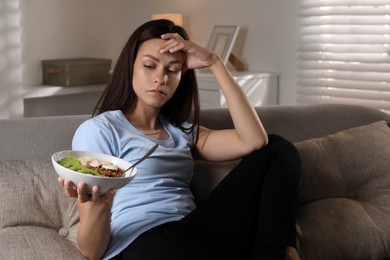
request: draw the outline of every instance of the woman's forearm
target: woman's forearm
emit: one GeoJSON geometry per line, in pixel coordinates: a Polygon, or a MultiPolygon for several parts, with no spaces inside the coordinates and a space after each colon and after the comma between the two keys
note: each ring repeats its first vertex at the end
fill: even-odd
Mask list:
{"type": "Polygon", "coordinates": [[[245,93],[234,79],[220,58],[216,57],[214,62],[210,67],[210,68],[214,75],[226,100],[234,125],[238,135],[242,142],[249,146],[256,146],[253,148],[263,147],[268,141],[267,134],[254,108],[250,103],[245,93]]]}
{"type": "Polygon", "coordinates": [[[77,240],[80,250],[81,254],[90,260],[97,259],[101,259],[108,246],[110,238],[110,209],[107,205],[103,205],[100,207],[96,207],[96,206],[92,209],[91,205],[87,205],[86,203],[78,203],[78,205],[80,216],[80,226],[77,235],[77,240]]]}

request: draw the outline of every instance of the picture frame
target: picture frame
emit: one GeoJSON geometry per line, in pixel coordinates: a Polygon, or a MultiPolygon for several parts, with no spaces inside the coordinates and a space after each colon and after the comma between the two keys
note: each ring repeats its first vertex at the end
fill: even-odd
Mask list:
{"type": "Polygon", "coordinates": [[[213,29],[207,46],[210,50],[214,51],[218,55],[219,55],[225,64],[227,64],[237,37],[240,27],[236,25],[223,26],[221,25],[216,25],[213,29]]]}

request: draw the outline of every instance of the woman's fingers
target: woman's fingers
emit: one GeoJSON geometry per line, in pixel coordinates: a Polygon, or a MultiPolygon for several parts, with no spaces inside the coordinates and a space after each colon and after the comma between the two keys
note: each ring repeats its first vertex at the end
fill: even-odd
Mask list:
{"type": "Polygon", "coordinates": [[[100,197],[100,187],[98,186],[93,186],[92,189],[92,196],[91,201],[94,202],[99,202],[101,198],[100,197]]]}
{"type": "Polygon", "coordinates": [[[162,34],[161,37],[162,39],[167,40],[185,40],[177,33],[165,33],[167,34],[162,34]]]}
{"type": "Polygon", "coordinates": [[[92,190],[92,194],[90,194],[89,195],[87,186],[85,183],[81,182],[76,186],[74,184],[69,178],[65,180],[60,177],[59,176],[58,181],[64,188],[65,192],[68,197],[74,197],[78,199],[81,203],[84,203],[90,201],[96,203],[97,203],[101,202],[105,200],[110,203],[112,203],[115,194],[115,190],[114,189],[110,189],[107,193],[103,195],[101,194],[101,190],[99,186],[93,186],[92,190]]]}
{"type": "Polygon", "coordinates": [[[161,53],[163,53],[168,52],[173,53],[184,49],[185,45],[185,40],[179,36],[175,36],[174,34],[166,34],[162,36],[162,39],[165,39],[166,41],[164,45],[159,47],[160,54],[161,53]]]}
{"type": "Polygon", "coordinates": [[[110,203],[112,203],[114,198],[115,192],[116,192],[115,189],[110,189],[110,191],[109,189],[105,195],[104,194],[104,199],[110,203]]]}
{"type": "Polygon", "coordinates": [[[60,177],[58,177],[58,181],[61,186],[64,187],[64,179],[60,177]]]}
{"type": "Polygon", "coordinates": [[[59,179],[59,181],[63,186],[65,190],[66,195],[70,197],[76,197],[77,199],[77,192],[73,183],[70,179],[62,180],[64,179],[59,179]]]}
{"type": "Polygon", "coordinates": [[[184,40],[179,34],[175,33],[170,33],[161,35],[162,40],[163,39],[167,41],[161,46],[157,49],[162,53],[168,52],[172,53],[182,51],[187,55],[186,63],[186,67],[190,69],[197,69],[207,67],[211,65],[216,59],[211,51],[196,44],[188,40],[184,40]]]}
{"type": "Polygon", "coordinates": [[[87,185],[85,183],[81,182],[77,184],[77,191],[78,197],[77,195],[78,200],[82,203],[87,202],[89,200],[89,196],[87,192],[87,185]]]}
{"type": "Polygon", "coordinates": [[[165,44],[160,48],[160,52],[162,53],[167,52],[167,51],[171,53],[179,51],[188,51],[191,45],[191,41],[186,40],[181,37],[178,33],[166,33],[168,34],[164,34],[160,37],[165,40],[166,40],[165,44]]]}

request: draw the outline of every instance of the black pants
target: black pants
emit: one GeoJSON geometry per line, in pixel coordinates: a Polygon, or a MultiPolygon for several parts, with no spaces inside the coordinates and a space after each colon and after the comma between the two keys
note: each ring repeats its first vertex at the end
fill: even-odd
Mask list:
{"type": "Polygon", "coordinates": [[[159,260],[184,260],[253,259],[283,259],[286,245],[295,246],[295,215],[296,201],[301,168],[299,155],[293,145],[279,136],[269,135],[269,142],[267,146],[244,157],[242,161],[223,179],[202,204],[180,221],[170,222],[156,227],[146,232],[140,236],[114,259],[159,260]]]}

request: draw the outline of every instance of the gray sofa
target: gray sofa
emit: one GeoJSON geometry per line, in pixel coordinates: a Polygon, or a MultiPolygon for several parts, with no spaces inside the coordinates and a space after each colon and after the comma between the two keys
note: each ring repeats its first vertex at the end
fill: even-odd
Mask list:
{"type": "MultiPolygon", "coordinates": [[[[268,133],[282,135],[295,144],[301,156],[303,165],[303,173],[300,184],[299,202],[297,215],[298,247],[302,259],[383,259],[390,256],[390,131],[386,122],[390,122],[390,115],[369,108],[346,105],[293,105],[289,106],[272,106],[256,108],[268,133]]],[[[0,201],[0,259],[82,259],[78,251],[75,239],[78,226],[78,217],[74,199],[66,197],[57,182],[57,178],[50,161],[50,156],[60,150],[70,149],[71,138],[78,125],[89,116],[50,117],[0,120],[0,185],[2,193],[0,201]]],[[[194,178],[192,184],[193,191],[199,203],[237,162],[215,163],[196,161],[194,178]]],[[[212,128],[220,128],[231,127],[232,123],[226,109],[202,110],[202,124],[212,128]]]]}

